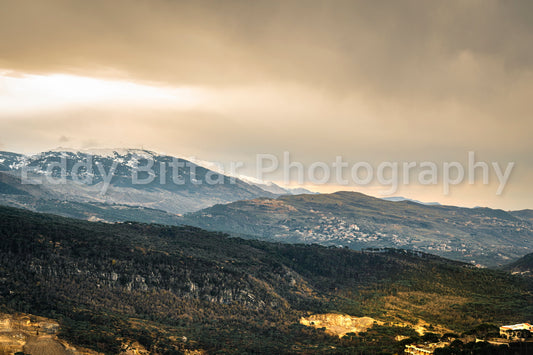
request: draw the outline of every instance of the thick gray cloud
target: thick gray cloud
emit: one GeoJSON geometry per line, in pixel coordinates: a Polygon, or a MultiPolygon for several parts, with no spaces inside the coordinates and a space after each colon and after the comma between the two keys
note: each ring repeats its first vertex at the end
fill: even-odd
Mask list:
{"type": "Polygon", "coordinates": [[[0,140],[6,149],[35,149],[62,144],[111,146],[116,145],[146,145],[158,150],[220,160],[249,159],[256,153],[291,151],[307,164],[317,160],[331,161],[336,154],[352,160],[451,160],[473,149],[488,160],[515,161],[518,165],[510,194],[483,200],[485,191],[474,192],[462,202],[459,197],[454,202],[476,205],[476,198],[497,206],[531,208],[524,196],[531,196],[532,150],[530,141],[533,88],[533,3],[529,1],[320,1],[133,1],[120,0],[72,1],[0,1],[0,68],[23,74],[45,74],[61,73],[131,81],[159,87],[197,87],[209,91],[215,103],[184,110],[157,107],[138,110],[122,106],[66,107],[44,112],[13,116],[0,113],[0,140]]]}
{"type": "Polygon", "coordinates": [[[459,95],[481,89],[480,95],[489,90],[485,85],[456,86],[454,80],[458,80],[457,66],[479,65],[481,70],[499,69],[494,79],[500,84],[508,84],[524,71],[531,71],[533,62],[532,33],[533,4],[528,1],[451,1],[439,3],[420,1],[385,1],[381,2],[353,1],[204,1],[67,1],[25,2],[7,0],[0,4],[1,61],[5,66],[34,71],[72,70],[76,72],[103,71],[107,68],[122,69],[134,78],[167,81],[174,83],[231,84],[260,80],[291,80],[334,88],[361,88],[413,92],[428,91],[439,96],[453,92],[459,95]]]}

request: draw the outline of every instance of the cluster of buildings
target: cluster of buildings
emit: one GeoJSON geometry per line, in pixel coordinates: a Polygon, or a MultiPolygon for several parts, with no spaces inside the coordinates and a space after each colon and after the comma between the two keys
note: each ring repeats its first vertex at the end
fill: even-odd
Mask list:
{"type": "Polygon", "coordinates": [[[528,323],[523,323],[519,324],[502,326],[500,328],[500,337],[510,340],[524,340],[530,338],[533,331],[533,326],[528,323]]]}
{"type": "MultiPolygon", "coordinates": [[[[417,242],[412,236],[403,234],[400,230],[396,233],[374,230],[376,231],[362,230],[357,224],[334,215],[311,210],[310,212],[316,213],[319,218],[314,226],[309,227],[303,226],[291,226],[290,223],[279,225],[283,231],[276,236],[281,237],[288,237],[295,235],[307,242],[325,243],[332,242],[344,245],[349,245],[353,243],[366,243],[376,245],[382,244],[388,246],[392,243],[394,247],[400,248],[412,245],[417,242]]],[[[430,252],[438,251],[467,253],[467,246],[463,244],[459,245],[455,245],[449,240],[440,240],[442,241],[432,243],[427,241],[424,250],[430,252]]]]}
{"type": "MultiPolygon", "coordinates": [[[[499,329],[499,338],[485,340],[475,339],[476,342],[486,341],[491,344],[496,345],[508,345],[512,342],[525,342],[532,338],[533,326],[528,323],[522,323],[518,324],[501,326],[499,329]]],[[[447,342],[440,342],[438,343],[430,343],[421,345],[419,344],[412,344],[406,345],[404,352],[405,354],[414,355],[426,355],[434,353],[435,349],[444,347],[451,344],[447,342]]]]}

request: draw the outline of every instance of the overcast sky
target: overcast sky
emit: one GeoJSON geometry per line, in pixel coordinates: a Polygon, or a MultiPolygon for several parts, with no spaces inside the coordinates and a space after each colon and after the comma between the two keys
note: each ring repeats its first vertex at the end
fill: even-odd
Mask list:
{"type": "MultiPolygon", "coordinates": [[[[364,161],[377,166],[380,162],[433,161],[440,166],[445,161],[466,162],[468,151],[475,151],[477,159],[501,164],[516,163],[503,194],[496,196],[497,179],[491,172],[490,185],[461,183],[444,196],[442,186],[424,186],[414,183],[401,187],[396,195],[467,206],[488,206],[509,209],[531,208],[533,169],[532,119],[533,97],[533,1],[310,1],[179,1],[163,0],[141,1],[29,1],[0,1],[0,150],[30,153],[55,148],[131,147],[225,163],[239,160],[245,163],[244,173],[255,175],[256,154],[273,154],[281,159],[285,150],[307,167],[317,160],[330,164],[338,155],[351,164],[364,161]]],[[[378,195],[384,186],[339,186],[334,181],[328,186],[313,186],[316,191],[355,190],[378,195]]],[[[281,172],[268,177],[281,181],[281,172]]]]}

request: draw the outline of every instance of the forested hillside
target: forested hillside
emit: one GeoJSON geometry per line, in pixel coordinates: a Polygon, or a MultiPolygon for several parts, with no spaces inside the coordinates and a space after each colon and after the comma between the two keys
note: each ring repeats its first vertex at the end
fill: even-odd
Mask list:
{"type": "Polygon", "coordinates": [[[358,252],[344,248],[270,243],[233,238],[191,227],[174,227],[136,223],[111,224],[86,222],[10,208],[0,207],[0,303],[4,312],[25,312],[57,319],[61,326],[61,336],[74,343],[108,353],[116,353],[124,339],[136,340],[155,353],[180,353],[188,349],[203,349],[213,353],[293,353],[357,351],[394,353],[404,345],[393,340],[397,334],[413,335],[412,327],[421,319],[434,329],[447,329],[460,332],[487,321],[496,323],[526,321],[533,318],[533,301],[530,281],[498,271],[481,269],[427,254],[397,250],[377,250],[358,252]],[[337,312],[357,316],[370,316],[386,323],[358,336],[340,339],[327,334],[322,330],[299,325],[300,317],[329,312],[337,312]]]}

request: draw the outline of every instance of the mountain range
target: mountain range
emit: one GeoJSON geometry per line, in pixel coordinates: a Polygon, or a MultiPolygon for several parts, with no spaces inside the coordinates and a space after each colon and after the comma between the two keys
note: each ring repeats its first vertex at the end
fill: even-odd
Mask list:
{"type": "Polygon", "coordinates": [[[66,150],[50,151],[28,156],[7,152],[0,152],[0,191],[3,195],[4,204],[19,206],[28,205],[29,196],[36,198],[33,204],[51,204],[50,201],[65,201],[79,203],[119,205],[149,208],[165,211],[172,214],[179,214],[198,210],[215,204],[259,197],[273,197],[283,194],[300,193],[282,188],[272,183],[249,183],[237,177],[230,177],[220,172],[207,169],[188,160],[159,154],[146,150],[124,149],[73,151],[66,150]]]}
{"type": "Polygon", "coordinates": [[[353,192],[341,192],[330,194],[313,194],[306,190],[292,191],[274,184],[249,178],[224,175],[216,164],[195,160],[186,160],[143,150],[119,149],[115,150],[79,151],[58,150],[29,156],[6,152],[0,152],[0,204],[86,220],[112,222],[132,221],[173,225],[191,225],[214,231],[221,231],[240,237],[290,243],[316,243],[328,246],[342,246],[357,250],[368,248],[402,248],[422,251],[481,266],[494,266],[506,264],[533,251],[533,210],[509,211],[485,208],[465,208],[422,203],[402,198],[380,199],[353,192]],[[133,177],[136,171],[145,166],[151,167],[136,177],[144,183],[134,184],[133,177]],[[24,184],[23,177],[30,181],[37,181],[41,184],[24,184]],[[180,164],[177,174],[172,169],[172,164],[180,164]],[[109,171],[114,171],[112,178],[105,184],[109,171]],[[61,177],[60,168],[68,173],[61,177]],[[86,180],[80,184],[76,178],[86,180]]]}

